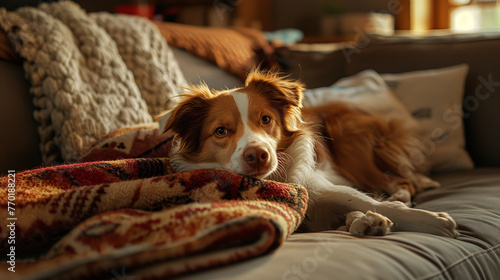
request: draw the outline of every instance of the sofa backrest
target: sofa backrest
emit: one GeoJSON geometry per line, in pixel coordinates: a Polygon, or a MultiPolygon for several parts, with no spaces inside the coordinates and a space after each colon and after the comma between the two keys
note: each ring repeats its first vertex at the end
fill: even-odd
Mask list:
{"type": "Polygon", "coordinates": [[[343,48],[329,53],[291,52],[292,63],[290,71],[293,77],[299,78],[310,88],[332,85],[339,78],[353,75],[365,69],[373,69],[380,73],[398,73],[439,68],[467,63],[470,67],[466,80],[464,96],[464,119],[466,142],[466,147],[476,166],[500,166],[500,33],[484,33],[480,34],[461,34],[421,37],[411,37],[393,36],[389,37],[360,35],[353,48],[343,48]]]}
{"type": "Polygon", "coordinates": [[[486,33],[482,34],[462,34],[425,37],[421,38],[403,37],[363,37],[356,44],[356,48],[343,53],[348,62],[345,67],[345,75],[351,75],[368,68],[373,69],[380,73],[398,73],[410,71],[438,68],[465,63],[470,67],[465,86],[463,111],[466,139],[466,148],[477,166],[500,166],[500,33],[486,33]]]}

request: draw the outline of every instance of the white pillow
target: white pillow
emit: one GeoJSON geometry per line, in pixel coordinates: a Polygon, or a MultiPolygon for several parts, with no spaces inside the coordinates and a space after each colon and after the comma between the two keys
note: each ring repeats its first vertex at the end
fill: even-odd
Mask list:
{"type": "Polygon", "coordinates": [[[330,87],[311,89],[305,91],[304,106],[319,106],[329,102],[344,101],[353,103],[369,111],[382,114],[391,119],[400,119],[409,128],[415,131],[424,138],[421,143],[422,149],[427,157],[423,163],[421,155],[415,155],[414,161],[422,170],[434,172],[473,169],[473,163],[465,149],[465,142],[461,112],[465,80],[469,67],[465,64],[456,66],[439,69],[410,72],[398,74],[386,74],[380,75],[372,70],[366,70],[352,76],[341,79],[330,87]]]}
{"type": "Polygon", "coordinates": [[[412,117],[410,112],[392,92],[378,73],[373,70],[365,70],[355,75],[341,79],[331,86],[307,90],[304,93],[304,98],[303,105],[306,107],[313,107],[323,105],[332,102],[346,102],[353,103],[369,112],[381,114],[389,119],[401,119],[408,128],[415,128],[419,126],[418,122],[412,117]]]}
{"type": "Polygon", "coordinates": [[[465,80],[469,69],[467,63],[455,66],[437,69],[409,72],[398,74],[381,74],[382,77],[396,95],[423,127],[427,140],[423,141],[424,152],[428,155],[427,162],[432,172],[471,169],[475,166],[465,148],[465,141],[462,117],[462,104],[465,80]]]}

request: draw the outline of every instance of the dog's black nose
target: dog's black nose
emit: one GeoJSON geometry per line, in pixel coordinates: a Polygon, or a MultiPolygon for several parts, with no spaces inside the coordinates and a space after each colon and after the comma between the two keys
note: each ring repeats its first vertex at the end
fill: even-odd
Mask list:
{"type": "Polygon", "coordinates": [[[253,169],[259,170],[259,167],[263,167],[267,165],[269,161],[269,152],[265,149],[261,147],[248,147],[243,154],[244,159],[247,164],[253,169]]]}

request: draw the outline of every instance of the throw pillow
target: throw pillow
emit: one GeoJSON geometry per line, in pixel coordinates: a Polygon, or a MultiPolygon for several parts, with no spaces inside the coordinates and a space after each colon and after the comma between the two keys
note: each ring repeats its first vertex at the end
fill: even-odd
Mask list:
{"type": "Polygon", "coordinates": [[[169,45],[184,49],[198,56],[206,59],[216,64],[221,68],[226,70],[244,80],[253,67],[258,65],[263,68],[269,68],[275,66],[273,55],[273,49],[267,42],[262,32],[258,30],[247,28],[219,28],[195,26],[168,22],[154,22],[162,34],[166,39],[169,45]]]}
{"type": "Polygon", "coordinates": [[[400,100],[412,113],[424,129],[427,140],[422,143],[424,150],[428,157],[427,161],[432,172],[446,171],[472,169],[474,165],[465,148],[464,128],[461,116],[461,112],[465,81],[469,68],[467,63],[455,66],[437,69],[409,72],[397,74],[381,74],[382,77],[400,100]]]}
{"type": "Polygon", "coordinates": [[[330,87],[325,87],[307,90],[304,93],[304,98],[303,105],[307,107],[312,107],[317,106],[331,102],[347,102],[355,104],[361,108],[370,112],[379,114],[384,116],[388,119],[401,119],[408,129],[417,129],[418,123],[411,115],[407,108],[396,98],[379,74],[372,70],[365,70],[355,75],[341,79],[330,87]]]}
{"type": "Polygon", "coordinates": [[[145,19],[135,17],[102,13],[88,14],[72,1],[41,4],[38,8],[22,8],[13,13],[0,9],[0,25],[7,31],[15,50],[24,60],[24,68],[30,83],[35,107],[34,118],[39,123],[40,147],[44,164],[49,165],[55,162],[76,161],[87,151],[91,144],[104,135],[119,128],[153,121],[152,114],[157,114],[176,103],[174,97],[180,93],[178,87],[186,83],[173,55],[155,25],[145,19]]]}
{"type": "Polygon", "coordinates": [[[177,104],[178,96],[183,93],[183,87],[186,87],[188,84],[170,47],[153,22],[143,18],[133,16],[116,14],[111,14],[104,12],[92,13],[88,15],[94,19],[98,26],[104,29],[116,44],[118,52],[128,68],[132,71],[135,83],[140,91],[141,95],[147,103],[149,113],[153,116],[158,115],[164,111],[173,107],[177,104]]]}

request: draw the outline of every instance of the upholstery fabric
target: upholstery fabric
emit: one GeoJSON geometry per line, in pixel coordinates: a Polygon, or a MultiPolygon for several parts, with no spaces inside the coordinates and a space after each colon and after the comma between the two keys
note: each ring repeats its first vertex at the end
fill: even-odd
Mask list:
{"type": "Polygon", "coordinates": [[[240,78],[219,67],[215,64],[203,58],[197,56],[183,49],[171,46],[171,48],[177,60],[186,80],[190,84],[195,84],[206,83],[211,88],[218,90],[223,90],[228,88],[243,87],[245,83],[240,78]]]}
{"type": "Polygon", "coordinates": [[[42,161],[39,146],[40,141],[36,122],[33,118],[34,105],[32,103],[32,99],[29,93],[29,87],[24,76],[25,75],[21,65],[19,65],[0,60],[0,83],[2,86],[1,94],[0,111],[2,115],[0,118],[0,125],[3,137],[0,137],[0,174],[2,175],[10,169],[21,170],[40,165],[42,161]]]}

